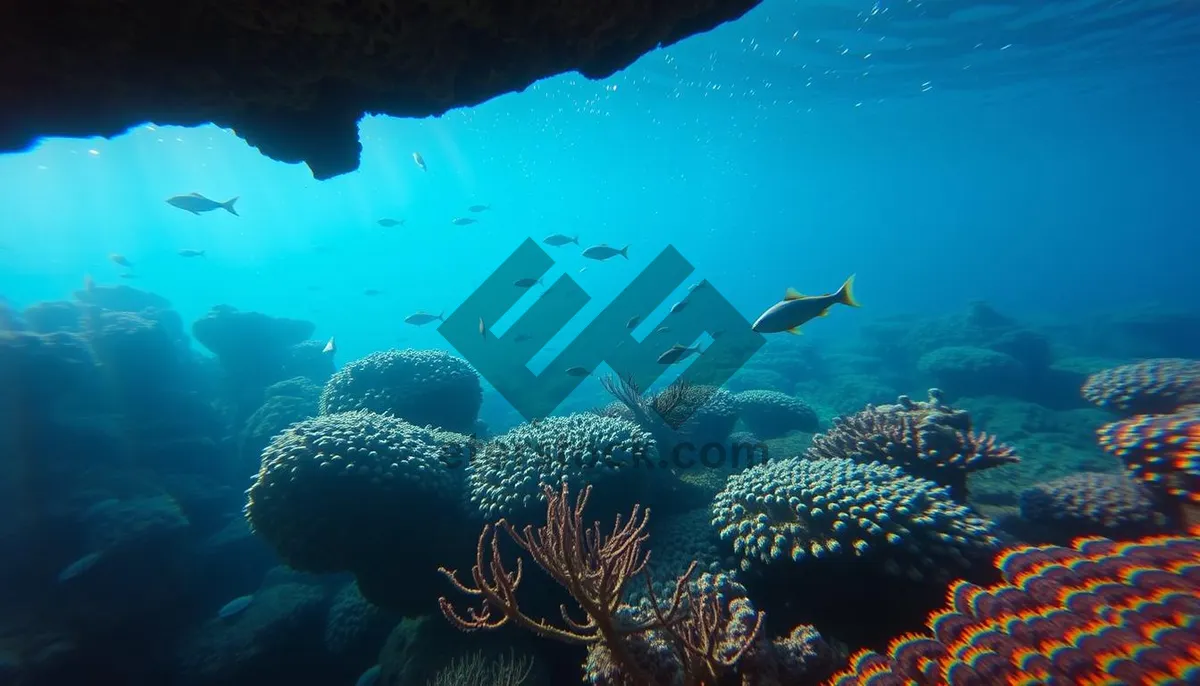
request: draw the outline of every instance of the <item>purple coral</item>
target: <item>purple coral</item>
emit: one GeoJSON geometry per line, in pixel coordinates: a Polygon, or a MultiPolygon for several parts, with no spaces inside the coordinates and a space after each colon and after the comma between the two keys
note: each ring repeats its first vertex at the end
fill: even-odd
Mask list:
{"type": "Polygon", "coordinates": [[[1122,474],[1092,473],[1078,473],[1048,482],[1036,484],[1020,494],[1020,516],[1028,522],[1052,529],[1056,535],[1066,539],[1090,535],[1104,535],[1111,538],[1129,538],[1156,532],[1162,529],[1166,523],[1164,515],[1158,511],[1154,497],[1144,486],[1122,474]]]}
{"type": "Polygon", "coordinates": [[[974,432],[968,412],[943,404],[940,390],[930,389],[928,402],[916,402],[902,395],[894,405],[871,406],[853,415],[836,419],[831,430],[815,436],[806,454],[811,459],[829,459],[848,458],[860,463],[879,462],[900,467],[907,473],[949,487],[954,498],[962,501],[966,494],[966,478],[969,473],[1020,461],[1013,449],[985,433],[974,432]]]}
{"type": "Polygon", "coordinates": [[[1126,414],[1169,414],[1186,405],[1200,403],[1200,361],[1178,358],[1154,358],[1097,372],[1088,377],[1082,388],[1082,396],[1094,405],[1126,414]]]}

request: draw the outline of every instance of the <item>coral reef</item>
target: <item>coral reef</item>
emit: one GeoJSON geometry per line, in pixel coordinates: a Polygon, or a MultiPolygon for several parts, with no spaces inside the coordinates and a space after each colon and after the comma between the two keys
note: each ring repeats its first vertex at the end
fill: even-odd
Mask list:
{"type": "Polygon", "coordinates": [[[956,395],[974,396],[1003,392],[1015,394],[1022,391],[1028,375],[1021,362],[1008,353],[987,348],[968,346],[948,346],[935,349],[921,356],[917,363],[918,371],[927,376],[937,386],[950,389],[956,395]]]}
{"type": "Polygon", "coordinates": [[[370,664],[379,646],[387,636],[395,622],[389,613],[374,605],[361,594],[356,583],[352,582],[342,587],[333,598],[325,623],[324,648],[331,655],[352,664],[370,664]]]}
{"type": "Polygon", "coordinates": [[[864,651],[853,657],[851,668],[831,679],[834,686],[920,683],[958,685],[1013,683],[1089,684],[1096,683],[1147,684],[1192,683],[1200,678],[1200,581],[1195,573],[1200,566],[1200,528],[1187,536],[1152,537],[1124,544],[1101,538],[1082,538],[1071,547],[1021,547],[1007,551],[995,561],[1005,581],[986,588],[959,581],[949,591],[949,608],[930,616],[927,633],[903,635],[892,642],[885,655],[864,651]]]}
{"type": "Polygon", "coordinates": [[[987,557],[1000,545],[992,524],[951,500],[948,491],[931,482],[906,475],[901,469],[876,463],[861,463],[846,459],[812,459],[790,458],[756,466],[730,478],[726,487],[712,503],[712,523],[723,539],[731,543],[743,571],[785,560],[792,563],[818,562],[827,557],[848,556],[872,558],[888,572],[913,578],[949,578],[969,568],[972,558],[987,557]]]}
{"type": "Polygon", "coordinates": [[[860,462],[880,462],[898,466],[914,476],[931,480],[949,488],[955,499],[964,500],[966,496],[966,478],[969,473],[1017,462],[1018,458],[1012,448],[996,441],[994,437],[973,431],[969,413],[944,404],[940,391],[931,388],[928,402],[915,402],[902,395],[895,405],[871,406],[853,415],[836,419],[831,430],[815,436],[807,454],[812,459],[847,458],[860,462]]]}
{"type": "Polygon", "coordinates": [[[1144,415],[1107,424],[1099,429],[1098,437],[1101,447],[1121,460],[1130,472],[1156,490],[1194,506],[1200,504],[1200,406],[1188,406],[1175,415],[1144,415]]]}
{"type": "Polygon", "coordinates": [[[320,399],[320,413],[327,414],[356,410],[364,410],[393,415],[420,426],[430,425],[450,431],[469,433],[474,429],[482,399],[482,393],[478,374],[466,361],[439,350],[390,350],[371,354],[346,365],[327,382],[320,399]]]}
{"type": "Polygon", "coordinates": [[[361,411],[324,415],[298,423],[276,437],[264,451],[261,468],[247,495],[246,517],[255,532],[269,541],[282,559],[295,568],[315,572],[348,571],[356,573],[362,592],[371,600],[400,611],[421,600],[409,589],[380,588],[397,562],[390,557],[393,546],[407,550],[406,568],[427,568],[431,573],[445,543],[446,530],[462,520],[463,471],[446,466],[466,446],[468,439],[460,435],[417,427],[397,418],[361,411]],[[439,512],[435,525],[419,513],[439,512]],[[394,590],[397,595],[381,595],[394,590]]]}
{"type": "Polygon", "coordinates": [[[1027,523],[1046,530],[1056,539],[1067,541],[1082,536],[1102,535],[1117,540],[1133,538],[1161,531],[1167,524],[1165,516],[1159,509],[1151,492],[1137,482],[1122,474],[1095,473],[1076,473],[1048,482],[1036,485],[1022,492],[1019,499],[1020,516],[1027,523]]]}
{"type": "Polygon", "coordinates": [[[1169,414],[1183,406],[1200,402],[1200,360],[1172,358],[1158,358],[1099,371],[1089,376],[1082,388],[1084,398],[1097,406],[1126,414],[1169,414]]]}
{"type": "MultiPolygon", "coordinates": [[[[502,517],[521,519],[543,508],[543,484],[566,484],[576,488],[586,484],[602,484],[603,491],[625,503],[637,502],[665,472],[655,469],[658,459],[656,444],[649,434],[631,421],[587,413],[580,413],[522,425],[487,442],[469,464],[468,481],[471,502],[484,519],[502,517]]],[[[609,505],[606,510],[619,506],[609,505]]]]}
{"type": "Polygon", "coordinates": [[[817,430],[819,423],[817,414],[808,404],[799,399],[776,391],[752,390],[739,392],[734,396],[738,415],[747,428],[759,437],[766,439],[779,437],[793,431],[813,432],[817,430]]]}

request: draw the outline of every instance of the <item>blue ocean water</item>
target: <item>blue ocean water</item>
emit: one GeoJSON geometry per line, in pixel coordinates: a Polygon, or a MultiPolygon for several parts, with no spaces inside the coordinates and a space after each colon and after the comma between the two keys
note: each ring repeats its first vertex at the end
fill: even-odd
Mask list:
{"type": "MultiPolygon", "coordinates": [[[[1200,174],[1200,15],[1189,2],[1080,0],[1060,3],[872,0],[768,0],[739,20],[646,55],[626,70],[596,82],[568,73],[470,108],[418,121],[369,116],[361,121],[362,164],[355,172],[318,183],[305,166],[272,162],[225,129],[141,125],[114,139],[47,139],[28,151],[0,156],[0,294],[17,310],[34,303],[67,299],[89,279],[100,287],[121,284],[162,295],[189,325],[217,305],[314,322],[313,340],[337,339],[337,366],[395,347],[457,351],[435,328],[404,324],[413,312],[452,313],[524,239],[563,233],[589,245],[629,246],[628,259],[587,260],[575,245],[548,249],[556,262],[545,283],[567,274],[592,298],[532,366],[544,365],[668,245],[679,249],[696,271],[657,312],[661,318],[692,282],[705,278],[751,322],[792,288],[811,294],[833,292],[853,273],[861,309],[839,307],[805,326],[801,342],[773,333],[769,345],[801,345],[828,356],[823,379],[849,375],[837,356],[863,350],[861,332],[883,323],[932,321],[961,314],[978,301],[1048,336],[1060,358],[1104,358],[1118,364],[1153,357],[1164,345],[1088,348],[1083,342],[1111,335],[1096,322],[1168,312],[1182,338],[1169,357],[1200,357],[1195,191],[1200,174]],[[196,216],[165,203],[167,197],[194,192],[222,201],[237,197],[236,215],[219,210],[196,216]],[[111,262],[113,253],[127,257],[129,269],[111,262]]],[[[1012,420],[995,426],[1020,428],[1017,448],[1085,451],[1105,416],[1083,406],[1054,407],[1058,393],[1025,393],[1019,407],[970,403],[976,394],[947,389],[979,416],[1032,416],[1043,405],[1070,417],[1051,420],[1012,420]]],[[[845,410],[790,376],[787,394],[810,399],[825,423],[845,410]]],[[[881,387],[922,399],[927,379],[883,370],[881,387]]],[[[597,379],[587,380],[568,407],[582,410],[605,397],[597,379]]],[[[497,423],[520,421],[487,391],[483,403],[497,423]]],[[[488,325],[497,336],[538,297],[536,287],[508,317],[488,325]]],[[[1030,483],[1076,469],[1038,466],[1020,478],[1030,483]]],[[[233,583],[214,608],[257,587],[233,583]]]]}

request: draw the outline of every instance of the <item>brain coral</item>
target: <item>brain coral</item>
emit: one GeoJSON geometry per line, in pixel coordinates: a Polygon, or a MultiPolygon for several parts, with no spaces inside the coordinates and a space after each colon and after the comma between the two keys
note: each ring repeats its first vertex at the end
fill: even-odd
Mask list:
{"type": "Polygon", "coordinates": [[[429,425],[466,434],[473,430],[482,401],[482,392],[478,375],[466,361],[439,350],[390,350],[374,353],[346,365],[327,382],[320,399],[321,414],[360,410],[394,415],[419,426],[429,425]]]}
{"type": "Polygon", "coordinates": [[[869,556],[878,560],[886,571],[916,579],[941,579],[969,568],[973,559],[992,554],[999,544],[993,524],[950,499],[948,491],[929,481],[909,476],[898,468],[876,463],[860,463],[847,459],[816,459],[790,458],[756,466],[730,478],[724,491],[718,494],[712,506],[712,523],[723,539],[731,542],[743,570],[785,559],[798,563],[838,556],[869,556]]]}
{"type": "Polygon", "coordinates": [[[777,391],[763,390],[749,390],[736,394],[735,401],[739,416],[751,431],[762,438],[771,438],[781,436],[791,431],[817,431],[819,422],[816,412],[802,400],[777,391]]]}
{"type": "Polygon", "coordinates": [[[1164,528],[1165,516],[1157,510],[1153,496],[1144,486],[1122,474],[1090,473],[1076,473],[1048,482],[1037,484],[1021,493],[1019,500],[1021,517],[1029,522],[1051,528],[1057,533],[1070,538],[1091,535],[1102,535],[1125,538],[1153,533],[1164,528]]]}
{"type": "Polygon", "coordinates": [[[1192,405],[1173,415],[1143,415],[1105,425],[1098,430],[1099,443],[1107,451],[1120,459],[1134,475],[1154,488],[1192,505],[1200,505],[1200,406],[1192,405]]]}
{"type": "Polygon", "coordinates": [[[461,471],[447,468],[444,460],[466,437],[420,428],[400,419],[364,411],[326,415],[296,423],[274,438],[263,452],[260,470],[249,492],[246,516],[253,530],[271,543],[284,561],[295,568],[311,572],[356,571],[363,561],[372,559],[387,542],[415,541],[423,538],[429,523],[412,513],[440,512],[447,515],[460,506],[462,494],[461,471]]]}
{"type": "Polygon", "coordinates": [[[1171,413],[1183,406],[1200,402],[1200,360],[1173,358],[1154,358],[1097,372],[1089,376],[1082,388],[1082,394],[1085,399],[1099,407],[1129,414],[1161,414],[1171,413]]]}
{"type": "Polygon", "coordinates": [[[1005,581],[986,588],[959,581],[950,588],[948,608],[930,617],[928,635],[905,634],[893,641],[886,656],[863,650],[852,658],[850,668],[832,679],[834,686],[932,684],[955,686],[998,684],[1200,684],[1200,528],[1186,536],[1153,537],[1125,544],[1099,538],[1080,539],[1071,547],[1020,547],[1000,555],[996,563],[1005,581]]]}
{"type": "Polygon", "coordinates": [[[912,475],[931,480],[950,489],[955,499],[964,500],[966,493],[966,478],[969,473],[1019,461],[1012,448],[1000,443],[987,434],[974,432],[969,414],[965,410],[955,409],[942,402],[940,390],[930,389],[928,402],[915,402],[903,395],[895,405],[871,406],[853,415],[836,419],[831,430],[815,436],[807,453],[810,458],[847,458],[861,462],[881,462],[899,466],[912,475]]]}
{"type": "Polygon", "coordinates": [[[541,509],[543,501],[541,483],[555,486],[566,481],[573,490],[587,484],[604,484],[597,494],[624,492],[632,497],[642,490],[639,483],[651,478],[647,473],[657,460],[657,447],[650,434],[631,421],[588,413],[581,413],[562,417],[553,417],[519,426],[485,444],[479,454],[472,459],[468,470],[469,498],[484,518],[510,517],[531,509],[541,509]]]}

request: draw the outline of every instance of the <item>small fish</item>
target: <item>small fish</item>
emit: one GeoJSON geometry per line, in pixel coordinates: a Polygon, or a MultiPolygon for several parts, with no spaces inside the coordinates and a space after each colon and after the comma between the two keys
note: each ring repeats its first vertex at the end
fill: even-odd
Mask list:
{"type": "Polygon", "coordinates": [[[572,244],[579,245],[578,236],[569,236],[557,233],[546,237],[543,241],[543,243],[554,247],[565,246],[563,245],[572,244]]]}
{"type": "Polygon", "coordinates": [[[136,274],[128,272],[119,274],[119,277],[125,279],[135,279],[140,278],[136,274]]]}
{"type": "Polygon", "coordinates": [[[566,372],[569,376],[578,377],[585,377],[589,376],[591,372],[585,368],[580,366],[575,366],[567,369],[566,372]]]}
{"type": "Polygon", "coordinates": [[[854,299],[852,289],[855,275],[851,275],[835,293],[816,296],[805,296],[791,288],[787,289],[784,299],[767,309],[754,323],[752,327],[753,331],[761,333],[774,333],[786,331],[795,334],[799,334],[801,325],[817,317],[827,316],[830,308],[837,303],[859,308],[859,303],[854,299]]]}
{"type": "Polygon", "coordinates": [[[132,268],[133,266],[131,262],[127,258],[122,255],[113,253],[108,256],[110,261],[120,266],[128,268],[132,268]]]}
{"type": "Polygon", "coordinates": [[[401,219],[402,220],[397,220],[389,218],[384,218],[377,221],[377,224],[383,227],[387,227],[389,228],[399,226],[403,226],[407,220],[401,219]]]}
{"type": "Polygon", "coordinates": [[[405,318],[404,322],[412,325],[421,326],[436,321],[444,321],[444,312],[436,316],[422,311],[419,311],[405,318]]]}
{"type": "Polygon", "coordinates": [[[542,278],[535,279],[533,278],[523,278],[515,281],[514,286],[521,288],[530,288],[535,285],[542,285],[542,278]]]}
{"type": "Polygon", "coordinates": [[[198,193],[190,193],[192,194],[174,196],[165,200],[168,204],[196,215],[218,209],[223,209],[235,216],[239,216],[234,206],[239,197],[234,197],[222,203],[209,199],[198,193]]]}
{"type": "Polygon", "coordinates": [[[337,348],[335,338],[332,336],[324,347],[322,351],[323,354],[333,354],[337,352],[337,348]]]}
{"type": "Polygon", "coordinates": [[[710,333],[709,336],[714,340],[718,339],[725,334],[725,329],[719,329],[710,333]]]}
{"type": "Polygon", "coordinates": [[[703,352],[699,345],[690,348],[679,344],[675,344],[670,348],[659,356],[657,360],[658,364],[664,364],[669,365],[686,359],[693,354],[700,354],[703,352]]]}
{"type": "Polygon", "coordinates": [[[514,343],[520,343],[532,340],[532,337],[526,334],[519,334],[514,337],[514,343]]]}
{"type": "Polygon", "coordinates": [[[452,220],[451,223],[458,226],[464,226],[472,224],[477,223],[478,220],[472,218],[466,217],[457,217],[452,220]]]}
{"type": "Polygon", "coordinates": [[[670,308],[669,313],[676,313],[681,311],[686,308],[688,302],[686,299],[676,303],[670,308]]]}
{"type": "Polygon", "coordinates": [[[486,329],[484,321],[481,316],[479,319],[478,329],[481,336],[486,340],[486,329]]]}
{"type": "Polygon", "coordinates": [[[423,158],[419,152],[413,152],[412,156],[414,163],[423,171],[427,171],[427,166],[423,158]]]}
{"type": "Polygon", "coordinates": [[[689,293],[693,292],[698,289],[705,287],[707,284],[706,280],[705,281],[697,282],[689,286],[688,291],[689,293]]]}
{"type": "Polygon", "coordinates": [[[666,333],[670,331],[669,327],[664,325],[659,327],[651,333],[656,334],[666,333]]]}
{"type": "Polygon", "coordinates": [[[619,255],[628,260],[627,252],[630,246],[627,245],[619,250],[604,244],[600,244],[590,247],[582,252],[582,256],[586,258],[603,261],[619,255]]]}
{"type": "Polygon", "coordinates": [[[363,291],[363,295],[370,297],[381,295],[383,292],[380,290],[372,288],[368,288],[363,291]]]}
{"type": "Polygon", "coordinates": [[[631,330],[636,329],[641,322],[641,316],[634,316],[629,319],[626,325],[627,330],[631,330]]]}
{"type": "Polygon", "coordinates": [[[222,619],[227,619],[239,614],[247,608],[251,603],[253,599],[253,595],[245,595],[236,598],[228,602],[218,610],[218,617],[222,619]]]}
{"type": "Polygon", "coordinates": [[[101,553],[95,552],[83,556],[70,564],[58,574],[57,579],[60,583],[68,581],[82,575],[96,565],[101,559],[101,553]]]}
{"type": "Polygon", "coordinates": [[[181,249],[176,253],[181,256],[189,258],[194,257],[205,257],[205,250],[181,249]]]}
{"type": "Polygon", "coordinates": [[[478,213],[483,212],[490,209],[490,205],[486,205],[476,204],[477,205],[472,205],[467,208],[470,212],[478,213]]]}

